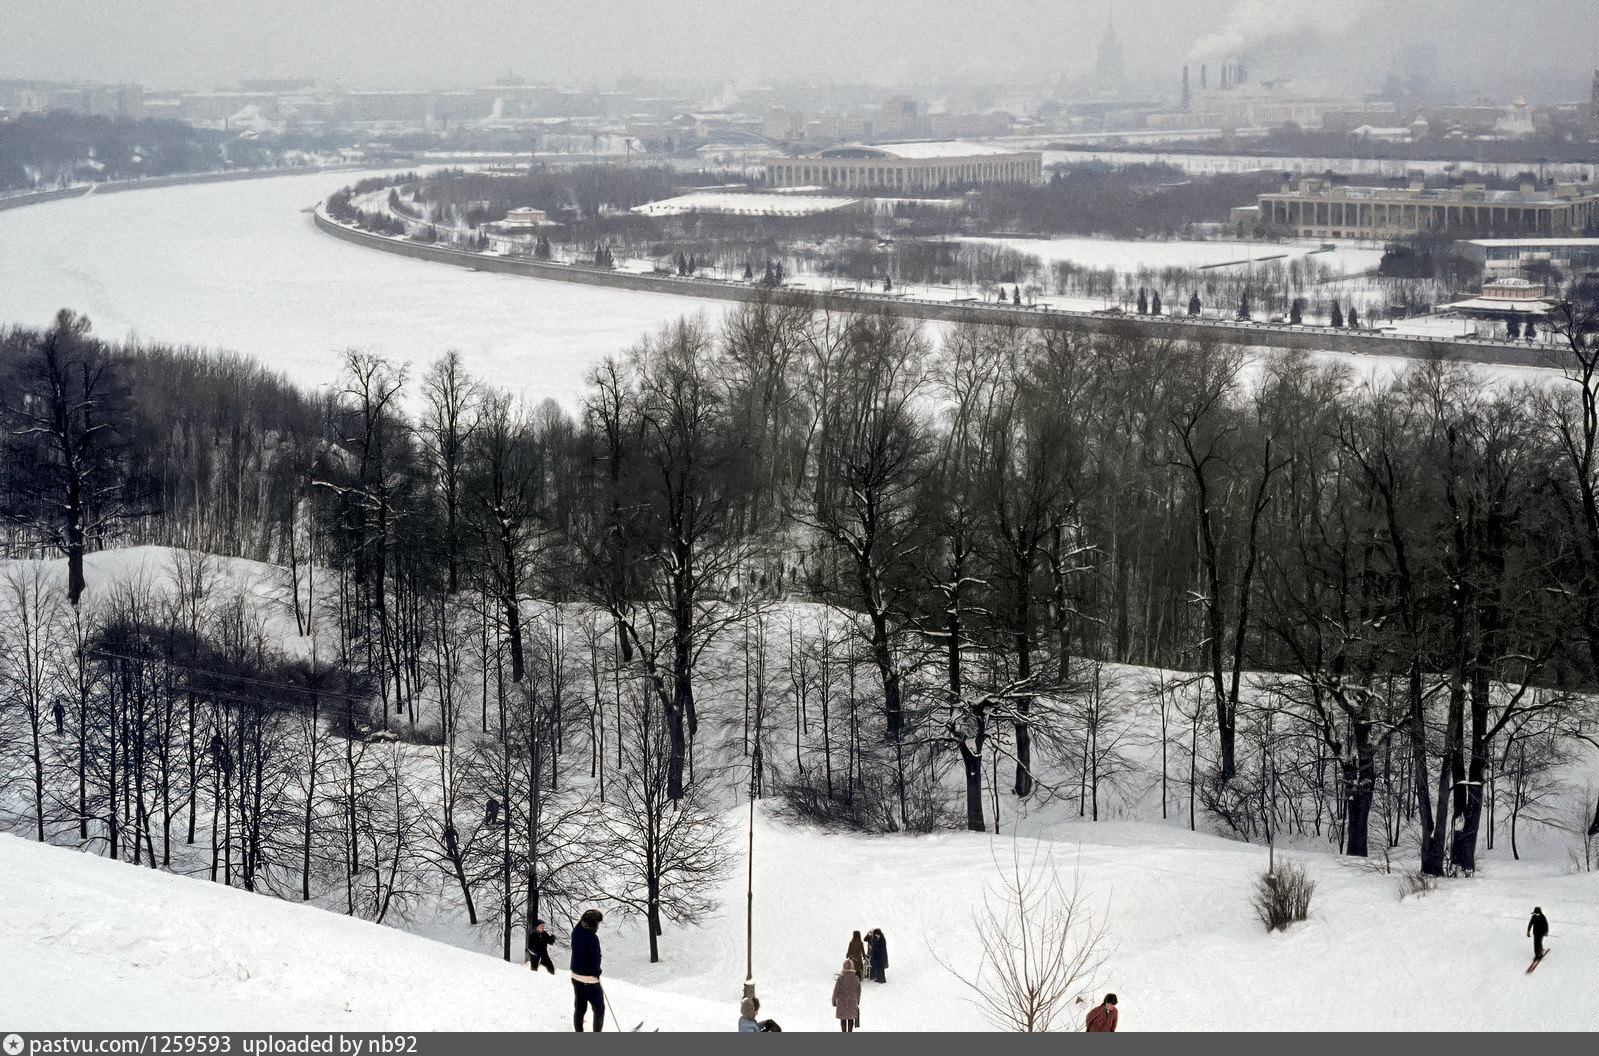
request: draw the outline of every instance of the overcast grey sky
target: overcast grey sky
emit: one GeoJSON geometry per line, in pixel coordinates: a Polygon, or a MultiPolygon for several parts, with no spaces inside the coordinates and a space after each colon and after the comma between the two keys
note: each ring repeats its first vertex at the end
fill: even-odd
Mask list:
{"type": "Polygon", "coordinates": [[[135,81],[161,87],[219,87],[243,77],[307,76],[349,87],[440,87],[482,84],[510,70],[530,80],[582,85],[609,83],[622,73],[687,81],[724,79],[747,85],[769,80],[925,84],[945,80],[992,82],[1036,81],[1084,71],[1111,12],[1131,67],[1175,80],[1180,65],[1244,52],[1257,70],[1376,88],[1402,42],[1428,42],[1436,48],[1441,81],[1501,85],[1549,83],[1551,73],[1570,86],[1594,64],[1599,34],[1599,0],[1066,0],[350,0],[0,0],[0,77],[135,81]]]}

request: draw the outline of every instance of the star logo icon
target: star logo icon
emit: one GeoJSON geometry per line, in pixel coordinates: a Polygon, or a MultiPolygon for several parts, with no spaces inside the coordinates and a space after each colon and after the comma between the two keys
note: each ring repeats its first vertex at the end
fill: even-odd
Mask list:
{"type": "Polygon", "coordinates": [[[6,1056],[18,1056],[23,1050],[24,1046],[24,1042],[21,1036],[12,1032],[4,1037],[3,1044],[3,1049],[6,1056]]]}

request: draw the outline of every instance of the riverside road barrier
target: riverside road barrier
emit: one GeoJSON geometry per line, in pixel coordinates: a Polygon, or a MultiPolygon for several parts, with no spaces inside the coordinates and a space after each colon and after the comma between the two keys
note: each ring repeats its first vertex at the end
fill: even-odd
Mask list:
{"type": "Polygon", "coordinates": [[[1557,348],[1516,342],[1478,339],[1436,339],[1366,330],[1202,319],[1184,316],[1144,316],[991,303],[958,303],[857,291],[821,291],[715,279],[631,273],[596,266],[499,257],[365,231],[334,221],[320,203],[311,215],[316,226],[325,233],[351,243],[415,259],[451,264],[476,271],[492,272],[621,289],[742,302],[762,301],[831,311],[875,311],[901,317],[952,322],[1008,322],[1031,326],[1053,326],[1085,332],[1132,335],[1154,340],[1214,341],[1248,347],[1291,348],[1424,359],[1447,358],[1475,363],[1558,368],[1557,348]]]}

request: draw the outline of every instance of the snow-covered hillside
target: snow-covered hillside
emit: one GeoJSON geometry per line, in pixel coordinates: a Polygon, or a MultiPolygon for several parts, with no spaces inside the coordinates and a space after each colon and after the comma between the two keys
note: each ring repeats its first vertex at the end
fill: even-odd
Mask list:
{"type": "MultiPolygon", "coordinates": [[[[1595,1026],[1590,982],[1599,975],[1599,875],[1523,863],[1498,863],[1474,879],[1448,882],[1435,893],[1399,900],[1395,879],[1322,854],[1299,856],[1319,885],[1309,920],[1284,934],[1266,934],[1247,905],[1249,880],[1264,866],[1264,850],[1161,825],[1106,822],[1044,825],[1057,866],[1079,870],[1089,905],[1109,918],[1109,956],[1093,990],[1120,994],[1123,1030],[1589,1030],[1595,1026]],[[1529,977],[1525,921],[1535,901],[1553,920],[1552,956],[1529,977]]],[[[557,977],[328,912],[6,836],[0,838],[0,969],[8,1029],[570,1029],[570,995],[562,946],[557,977]]],[[[978,959],[970,911],[1013,848],[1011,838],[955,833],[918,838],[827,835],[763,817],[757,829],[755,967],[763,1011],[789,1030],[833,1030],[828,997],[851,930],[882,927],[890,942],[888,985],[865,984],[863,1031],[982,1030],[986,1024],[944,963],[970,971],[978,959]]],[[[602,927],[613,1022],[665,1030],[732,1030],[743,971],[742,874],[725,888],[722,911],[696,931],[669,931],[662,964],[644,965],[640,929],[602,927]]]]}
{"type": "MultiPolygon", "coordinates": [[[[1573,871],[1571,834],[1549,826],[1524,825],[1517,862],[1501,840],[1474,877],[1444,880],[1430,894],[1400,899],[1401,874],[1415,864],[1414,849],[1395,850],[1391,874],[1372,861],[1338,858],[1323,840],[1303,839],[1291,854],[1318,884],[1309,919],[1284,933],[1266,934],[1249,904],[1252,882],[1266,866],[1266,848],[1187,830],[1185,809],[1160,822],[1159,794],[1134,781],[1105,805],[1108,822],[1079,821],[1074,798],[1019,810],[1007,796],[1000,812],[1001,834],[861,835],[824,832],[783,821],[766,800],[759,805],[755,847],[754,967],[764,1012],[790,1029],[834,1030],[828,995],[852,930],[884,929],[891,947],[888,985],[865,984],[862,1030],[980,1030],[988,1025],[951,969],[971,973],[980,957],[972,916],[1003,863],[1046,854],[1065,875],[1077,874],[1087,906],[1108,926],[1104,966],[1085,990],[1120,994],[1123,1030],[1328,1029],[1591,1029],[1597,1025],[1589,991],[1599,972],[1599,873],[1573,871]],[[1534,903],[1553,921],[1552,958],[1530,977],[1525,922],[1534,903]]],[[[453,897],[424,900],[396,927],[373,925],[319,909],[7,836],[0,839],[0,1001],[7,1029],[569,1029],[571,992],[564,976],[537,976],[497,959],[498,932],[469,927],[453,897]]],[[[714,893],[719,907],[696,926],[670,924],[661,938],[661,962],[649,964],[643,923],[612,912],[602,932],[614,1022],[670,1030],[732,1030],[744,968],[747,815],[737,777],[721,789],[730,872],[714,893]]],[[[283,568],[218,557],[210,570],[218,604],[239,597],[285,651],[301,652],[283,568]]],[[[170,588],[177,551],[139,546],[89,555],[87,604],[92,609],[139,580],[157,595],[170,588]]],[[[204,863],[178,846],[173,866],[203,878],[204,863]]],[[[64,574],[58,558],[41,569],[54,582],[64,574]]],[[[2,562],[7,575],[30,563],[2,562]]]]}
{"type": "MultiPolygon", "coordinates": [[[[279,1029],[408,1030],[571,1030],[571,990],[568,981],[374,924],[225,887],[0,835],[0,1008],[8,1030],[256,1030],[279,1029]]],[[[607,976],[607,984],[623,1026],[670,1030],[715,1029],[725,1025],[725,1006],[687,996],[655,994],[607,976]]]]}

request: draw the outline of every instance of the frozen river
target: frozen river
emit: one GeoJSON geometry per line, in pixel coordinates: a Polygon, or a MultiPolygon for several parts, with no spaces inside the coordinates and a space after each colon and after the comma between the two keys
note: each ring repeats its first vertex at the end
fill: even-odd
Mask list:
{"type": "MultiPolygon", "coordinates": [[[[326,386],[336,381],[345,349],[364,348],[408,365],[413,379],[445,349],[459,348],[474,374],[535,401],[548,395],[571,407],[591,366],[678,317],[702,315],[715,322],[728,311],[725,302],[483,273],[373,251],[328,237],[314,229],[306,209],[333,191],[360,178],[361,173],[337,172],[144,190],[63,200],[0,212],[0,324],[46,325],[63,306],[87,314],[99,336],[241,351],[306,386],[326,386]]],[[[1035,253],[1133,265],[1144,259],[1163,260],[1181,244],[1061,240],[1016,246],[1035,253]]],[[[1360,355],[1353,360],[1379,373],[1408,366],[1405,360],[1360,355]]],[[[1538,376],[1539,370],[1488,367],[1488,374],[1515,380],[1538,376]]],[[[1229,246],[1201,243],[1205,252],[1233,251],[1229,246]]],[[[923,324],[936,335],[943,324],[923,324]]]]}
{"type": "Polygon", "coordinates": [[[365,174],[345,171],[87,196],[0,212],[0,323],[43,326],[64,306],[88,315],[99,336],[201,346],[242,352],[306,385],[323,386],[337,379],[342,351],[356,346],[410,364],[412,378],[445,349],[458,348],[475,374],[534,399],[551,396],[569,404],[590,365],[683,314],[720,318],[727,308],[719,302],[479,273],[367,250],[318,233],[304,209],[365,174]]]}

